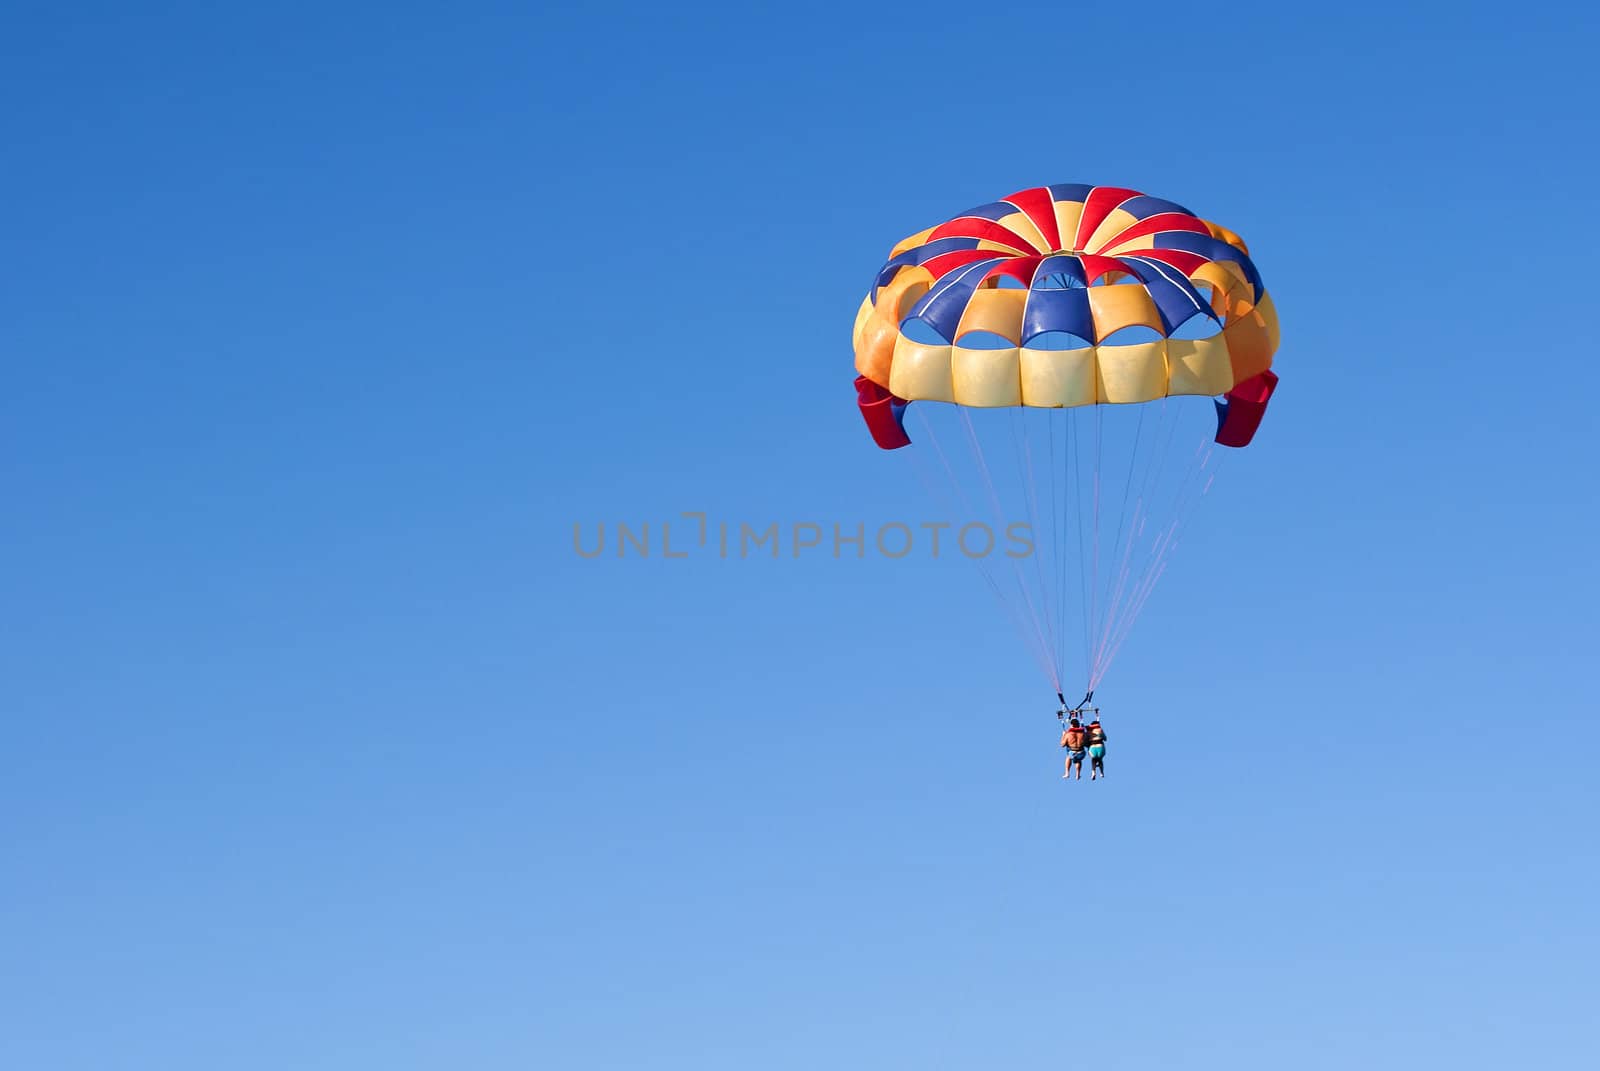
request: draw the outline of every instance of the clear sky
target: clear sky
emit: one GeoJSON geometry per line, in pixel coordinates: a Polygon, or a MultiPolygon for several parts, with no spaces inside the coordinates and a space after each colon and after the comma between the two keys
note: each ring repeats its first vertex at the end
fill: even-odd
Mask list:
{"type": "Polygon", "coordinates": [[[1596,888],[1596,363],[1590,257],[1596,240],[1595,14],[1582,5],[648,5],[15,5],[0,29],[4,223],[0,294],[0,1065],[46,1070],[1101,1068],[1592,1067],[1600,980],[1596,888]],[[962,209],[1048,181],[1127,185],[1178,201],[1245,234],[1283,318],[1282,386],[1257,442],[1228,465],[1105,686],[1112,780],[1062,784],[1051,690],[971,567],[925,557],[579,558],[572,531],[705,512],[713,524],[921,520],[929,506],[908,455],[873,448],[854,405],[849,330],[863,290],[893,241],[962,209]]]}

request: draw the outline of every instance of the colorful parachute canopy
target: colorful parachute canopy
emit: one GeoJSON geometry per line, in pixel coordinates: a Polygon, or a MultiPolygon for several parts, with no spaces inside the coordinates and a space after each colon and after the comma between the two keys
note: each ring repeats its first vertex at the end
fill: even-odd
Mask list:
{"type": "Polygon", "coordinates": [[[1059,184],[1024,190],[913,235],[895,246],[858,311],[853,336],[860,406],[876,443],[890,449],[910,443],[901,425],[907,401],[940,401],[981,408],[1018,406],[1052,408],[1143,402],[1178,395],[1226,396],[1218,406],[1218,443],[1240,447],[1250,442],[1277,380],[1269,371],[1278,342],[1278,323],[1271,300],[1240,236],[1169,201],[1117,187],[1059,184]],[[1140,327],[1159,337],[1116,345],[1113,335],[1140,327]],[[1198,316],[1213,328],[1201,337],[1173,337],[1198,316]],[[1007,349],[962,345],[976,334],[1011,342],[1007,349]]]}
{"type": "Polygon", "coordinates": [[[1179,205],[1125,188],[1062,184],[1027,189],[918,233],[894,247],[862,303],[853,328],[858,404],[874,441],[886,450],[911,444],[904,423],[910,401],[954,403],[917,409],[935,461],[929,485],[948,482],[952,515],[971,516],[974,502],[992,507],[996,525],[1024,517],[1032,553],[976,563],[1060,693],[1076,648],[1090,693],[1101,683],[1179,545],[1185,522],[1208,492],[1227,448],[1250,444],[1279,380],[1271,368],[1279,327],[1270,297],[1241,237],[1179,205]],[[940,445],[940,422],[971,446],[970,464],[940,445]],[[1186,404],[1181,396],[1215,399],[1215,406],[1186,404]]]}

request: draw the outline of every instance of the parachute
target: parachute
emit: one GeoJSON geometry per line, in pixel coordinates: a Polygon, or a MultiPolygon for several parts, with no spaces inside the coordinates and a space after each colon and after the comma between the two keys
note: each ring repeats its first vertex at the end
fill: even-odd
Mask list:
{"type": "Polygon", "coordinates": [[[1000,562],[980,561],[980,567],[1059,692],[1079,644],[1088,692],[1098,687],[1173,555],[1184,521],[1210,486],[1221,460],[1213,447],[1242,448],[1254,439],[1279,379],[1270,368],[1280,340],[1276,312],[1243,238],[1173,202],[1121,187],[1056,184],[1021,191],[914,234],[894,246],[858,310],[853,331],[858,405],[873,441],[888,451],[912,445],[906,422],[912,402],[944,404],[917,408],[942,477],[966,506],[969,487],[981,486],[998,522],[1004,519],[1003,497],[1022,502],[1027,514],[1034,553],[1010,559],[1011,579],[1000,562]],[[940,443],[938,425],[957,429],[972,449],[964,472],[940,443]],[[1188,398],[1212,399],[1199,409],[1188,398]]]}

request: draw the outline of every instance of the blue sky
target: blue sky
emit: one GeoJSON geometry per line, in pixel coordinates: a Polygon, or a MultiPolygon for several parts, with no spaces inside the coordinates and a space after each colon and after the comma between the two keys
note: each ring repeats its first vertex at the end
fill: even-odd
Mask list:
{"type": "Polygon", "coordinates": [[[1596,460],[1587,249],[1595,242],[1594,13],[1462,5],[1446,16],[1390,5],[1289,8],[806,5],[803,9],[352,5],[12,6],[1,39],[7,257],[0,271],[0,624],[0,1061],[33,1068],[779,1068],[1587,1066],[1600,951],[1593,901],[1596,460]],[[1257,443],[1228,466],[1101,693],[1115,738],[1105,785],[1060,783],[1050,689],[972,569],[926,558],[579,559],[573,525],[662,523],[690,510],[733,523],[880,523],[930,508],[906,455],[872,448],[853,403],[849,328],[864,287],[893,241],[960,210],[1042,182],[1125,184],[1176,200],[1245,234],[1283,318],[1282,386],[1257,443]]]}

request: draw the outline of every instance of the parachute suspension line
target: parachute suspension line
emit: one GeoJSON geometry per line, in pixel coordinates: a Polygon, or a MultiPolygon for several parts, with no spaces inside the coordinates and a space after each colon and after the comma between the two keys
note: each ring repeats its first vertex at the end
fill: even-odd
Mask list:
{"type": "MultiPolygon", "coordinates": [[[[1126,600],[1121,600],[1117,615],[1108,622],[1096,658],[1095,680],[1102,679],[1112,659],[1131,631],[1132,626],[1166,567],[1169,552],[1175,544],[1175,536],[1181,521],[1179,509],[1184,489],[1192,478],[1192,470],[1185,469],[1171,512],[1161,514],[1171,518],[1168,524],[1159,531],[1143,561],[1137,581],[1132,585],[1126,600]]],[[[1194,465],[1196,455],[1191,456],[1190,467],[1194,465]]]]}
{"type": "MultiPolygon", "coordinates": [[[[1093,481],[1093,559],[1090,574],[1090,597],[1089,620],[1092,628],[1099,622],[1099,573],[1101,530],[1101,483],[1103,424],[1103,411],[1098,404],[1094,407],[1095,415],[1093,481]]],[[[1087,676],[1093,677],[1092,659],[1091,666],[1087,676]]],[[[1092,690],[1093,680],[1087,687],[1092,690]]],[[[1086,643],[1090,640],[1086,634],[1086,643]]]]}
{"type": "MultiPolygon", "coordinates": [[[[1059,673],[1050,654],[1051,643],[1046,637],[1046,629],[1024,575],[1023,568],[1019,560],[1008,553],[1012,563],[1013,575],[1034,632],[1035,641],[1047,670],[1047,674],[1059,690],[1059,673]]],[[[986,456],[969,414],[965,407],[958,407],[980,470],[993,511],[997,528],[1005,525],[1005,516],[986,456]]],[[[1015,437],[1013,431],[1013,443],[1015,447],[1015,437]]]]}
{"type": "MultiPolygon", "coordinates": [[[[974,513],[964,491],[951,466],[933,427],[919,409],[918,414],[927,437],[939,459],[947,480],[949,490],[954,492],[954,499],[959,500],[960,509],[951,511],[957,515],[974,513]]],[[[1023,627],[1014,602],[1008,599],[983,558],[973,558],[972,561],[1021,636],[1027,639],[1027,629],[1023,627]]],[[[926,486],[934,496],[943,500],[947,506],[951,504],[951,496],[937,486],[927,474],[928,464],[922,454],[913,452],[918,459],[918,470],[926,486]]]]}
{"type": "MultiPolygon", "coordinates": [[[[964,424],[988,494],[997,525],[1004,525],[1004,515],[988,464],[966,408],[958,405],[957,410],[964,424]]],[[[1037,609],[1024,581],[1020,564],[1017,558],[1012,557],[1011,561],[1018,590],[1026,604],[1035,634],[1035,641],[1048,666],[1048,675],[1060,691],[1059,677],[1048,655],[1048,649],[1037,609]]]]}
{"type": "Polygon", "coordinates": [[[1079,568],[1080,588],[1079,602],[1085,667],[1087,672],[1091,662],[1088,584],[1085,575],[1086,563],[1084,551],[1083,520],[1084,514],[1082,464],[1083,449],[1078,427],[1082,422],[1074,419],[1075,410],[1070,407],[1067,411],[1067,422],[1069,439],[1068,462],[1073,490],[1073,502],[1077,533],[1077,556],[1079,568]]]}
{"type": "MultiPolygon", "coordinates": [[[[1126,540],[1119,521],[1119,535],[1113,545],[1122,549],[1115,559],[1118,563],[1115,585],[1111,591],[1106,615],[1098,625],[1099,635],[1091,661],[1090,678],[1097,680],[1102,656],[1123,606],[1123,598],[1131,574],[1133,552],[1142,535],[1146,519],[1146,497],[1157,459],[1165,461],[1165,450],[1170,444],[1170,431],[1168,438],[1154,455],[1147,455],[1132,518],[1126,525],[1126,540]]],[[[1133,457],[1130,462],[1123,506],[1125,517],[1127,499],[1136,474],[1146,407],[1141,407],[1133,457]]],[[[1167,399],[1163,397],[1158,413],[1154,439],[1161,442],[1168,412],[1167,399]]]]}
{"type": "MultiPolygon", "coordinates": [[[[1054,677],[1050,661],[1046,654],[1038,648],[1022,616],[1019,605],[1005,594],[1002,584],[996,579],[985,557],[968,558],[975,566],[1018,633],[1032,650],[1032,655],[1046,677],[1054,677]]],[[[974,511],[931,423],[919,407],[917,411],[920,423],[941,464],[955,498],[959,500],[962,512],[971,516],[974,511]]],[[[918,468],[930,490],[934,487],[933,481],[926,476],[926,461],[919,461],[918,468]]],[[[946,495],[936,493],[936,497],[948,499],[946,495]]]]}
{"type": "Polygon", "coordinates": [[[1058,423],[1062,423],[1062,457],[1059,469],[1053,472],[1053,479],[1059,475],[1061,486],[1059,512],[1056,521],[1055,549],[1058,565],[1055,578],[1058,592],[1058,619],[1061,642],[1061,665],[1067,666],[1068,642],[1067,616],[1068,596],[1068,574],[1071,562],[1066,542],[1068,529],[1067,520],[1069,505],[1068,493],[1071,483],[1066,460],[1070,457],[1070,440],[1067,436],[1063,415],[1071,410],[1062,410],[1059,415],[1055,410],[1047,413],[1052,436],[1058,423]]]}
{"type": "Polygon", "coordinates": [[[1131,632],[1133,626],[1173,557],[1179,543],[1178,537],[1201,497],[1208,493],[1218,470],[1211,465],[1214,454],[1208,432],[1191,458],[1177,492],[1171,521],[1161,533],[1152,548],[1149,561],[1133,591],[1115,628],[1109,633],[1098,659],[1093,679],[1097,682],[1102,679],[1131,632]]]}
{"type": "MultiPolygon", "coordinates": [[[[1123,494],[1116,510],[1117,522],[1115,534],[1109,546],[1110,554],[1107,571],[1102,577],[1097,560],[1094,572],[1096,606],[1092,621],[1094,631],[1099,638],[1090,640],[1092,645],[1086,672],[1092,687],[1100,652],[1115,615],[1124,586],[1134,539],[1133,533],[1138,519],[1142,514],[1142,501],[1135,509],[1130,523],[1129,505],[1143,447],[1143,434],[1148,406],[1137,406],[1138,413],[1132,449],[1127,458],[1123,494]]],[[[1108,474],[1114,477],[1115,466],[1108,474]]],[[[1097,424],[1097,435],[1101,429],[1097,424]]]]}
{"type": "Polygon", "coordinates": [[[986,554],[971,558],[1048,679],[1060,690],[1072,662],[1069,600],[1072,540],[1077,542],[1085,695],[1099,689],[1176,554],[1189,519],[1214,482],[1220,453],[1211,447],[1209,431],[1189,455],[1178,442],[1194,411],[1162,399],[1136,409],[1097,407],[1089,428],[1089,415],[1068,407],[1031,416],[1029,409],[975,419],[965,407],[954,406],[973,454],[970,466],[948,452],[923,406],[916,409],[948,485],[971,518],[983,516],[985,495],[997,527],[986,554]],[[1011,495],[1025,494],[1026,521],[1034,534],[1031,567],[1011,551],[1011,578],[1004,577],[1005,567],[989,559],[1009,528],[1008,519],[1022,517],[1011,495]],[[988,454],[1003,455],[1007,449],[992,440],[1005,420],[1016,475],[997,471],[988,454]],[[1033,420],[1046,419],[1046,440],[1038,460],[1033,459],[1033,420]],[[985,490],[977,495],[967,484],[975,467],[985,490]],[[1048,458],[1049,490],[1040,487],[1040,468],[1048,458]],[[1048,561],[1039,539],[1052,541],[1048,561]],[[1056,422],[1064,420],[1062,437],[1056,434],[1056,422]]]}
{"type": "Polygon", "coordinates": [[[1102,677],[1128,637],[1135,621],[1142,611],[1152,592],[1164,573],[1177,544],[1176,534],[1179,523],[1175,522],[1163,532],[1161,543],[1154,551],[1150,565],[1129,603],[1123,618],[1100,658],[1100,663],[1097,669],[1097,679],[1102,677]]]}
{"type": "Polygon", "coordinates": [[[1055,653],[1057,665],[1064,669],[1066,664],[1065,609],[1065,586],[1060,557],[1060,545],[1061,527],[1058,523],[1057,488],[1059,476],[1056,459],[1054,413],[1047,410],[1045,416],[1049,446],[1049,467],[1051,502],[1051,512],[1050,516],[1052,560],[1051,578],[1056,597],[1057,649],[1055,653]]]}
{"type": "MultiPolygon", "coordinates": [[[[1123,606],[1123,596],[1131,570],[1130,559],[1135,541],[1130,537],[1125,543],[1118,558],[1116,584],[1110,595],[1107,614],[1100,628],[1090,672],[1091,684],[1098,680],[1098,669],[1105,649],[1123,606]]],[[[1143,523],[1143,506],[1142,501],[1135,510],[1133,528],[1143,523]]]]}
{"type": "MultiPolygon", "coordinates": [[[[1138,407],[1138,418],[1133,449],[1129,460],[1123,495],[1118,513],[1119,518],[1116,535],[1112,542],[1113,560],[1117,559],[1117,550],[1123,546],[1124,529],[1128,528],[1128,504],[1138,462],[1147,407],[1142,405],[1138,407]]],[[[1108,603],[1108,615],[1112,609],[1115,603],[1108,603]]],[[[1131,550],[1131,536],[1128,544],[1131,550]]],[[[1109,575],[1107,581],[1109,587],[1109,575]]]]}
{"type": "Polygon", "coordinates": [[[1045,582],[1043,565],[1038,552],[1038,512],[1035,475],[1032,459],[1031,444],[1025,410],[1010,409],[1013,452],[1017,447],[1017,423],[1022,422],[1021,450],[1027,500],[1029,531],[1032,538],[1029,556],[1033,562],[1043,613],[1043,634],[1047,639],[1057,682],[1062,669],[1061,663],[1053,656],[1058,646],[1054,622],[1055,615],[1051,589],[1045,582]]]}
{"type": "MultiPolygon", "coordinates": [[[[1152,516],[1149,506],[1152,496],[1161,485],[1161,477],[1166,468],[1177,423],[1176,419],[1169,420],[1170,410],[1167,398],[1163,398],[1159,409],[1155,438],[1160,444],[1154,453],[1147,455],[1134,512],[1134,520],[1129,529],[1112,605],[1104,622],[1093,662],[1099,668],[1104,651],[1115,629],[1115,622],[1125,609],[1122,595],[1130,590],[1128,582],[1132,577],[1134,553],[1152,516]]],[[[1100,676],[1100,670],[1091,670],[1091,676],[1100,676]]]]}

